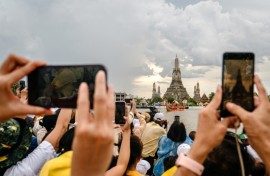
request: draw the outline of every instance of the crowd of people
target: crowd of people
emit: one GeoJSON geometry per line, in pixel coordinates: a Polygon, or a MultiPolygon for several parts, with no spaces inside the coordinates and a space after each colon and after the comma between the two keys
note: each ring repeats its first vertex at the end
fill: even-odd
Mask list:
{"type": "Polygon", "coordinates": [[[259,78],[255,75],[254,82],[258,91],[258,95],[255,99],[255,108],[253,112],[249,112],[234,103],[227,103],[226,107],[234,116],[227,118],[221,119],[218,111],[222,97],[222,88],[218,86],[216,93],[210,104],[199,113],[197,130],[187,133],[185,125],[176,118],[167,131],[157,121],[166,118],[160,111],[152,119],[148,113],[140,113],[136,108],[136,104],[133,100],[131,110],[126,107],[125,124],[120,126],[113,123],[115,111],[114,91],[111,86],[106,86],[105,72],[99,71],[96,77],[94,100],[94,111],[90,112],[90,107],[88,86],[85,82],[80,85],[77,103],[77,109],[47,109],[27,104],[27,88],[14,93],[10,87],[35,69],[47,63],[40,61],[32,61],[16,55],[11,55],[0,65],[0,175],[8,176],[17,175],[28,175],[57,176],[61,175],[126,176],[133,176],[152,175],[156,176],[219,175],[253,175],[262,176],[267,175],[270,170],[270,153],[268,149],[270,145],[270,105],[267,93],[259,78]],[[227,130],[230,128],[236,128],[240,119],[246,132],[240,136],[227,130]]]}

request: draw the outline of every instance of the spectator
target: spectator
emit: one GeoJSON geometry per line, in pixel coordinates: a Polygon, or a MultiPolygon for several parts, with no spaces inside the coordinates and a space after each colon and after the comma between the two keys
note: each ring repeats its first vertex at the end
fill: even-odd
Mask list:
{"type": "Polygon", "coordinates": [[[170,127],[169,131],[168,131],[167,135],[162,136],[159,140],[158,145],[158,153],[157,151],[158,158],[157,162],[154,167],[154,172],[155,176],[161,176],[161,175],[164,171],[163,160],[169,156],[176,156],[177,154],[177,149],[179,145],[185,142],[187,137],[185,125],[179,121],[174,121],[170,127]]]}
{"type": "MultiPolygon", "coordinates": [[[[38,147],[33,150],[35,151],[31,152],[25,159],[20,158],[11,163],[7,164],[9,165],[3,165],[6,167],[1,171],[4,171],[4,176],[19,175],[23,174],[24,175],[38,175],[43,165],[49,160],[55,157],[56,152],[58,148],[58,144],[60,139],[65,132],[67,128],[70,119],[71,111],[67,110],[61,110],[59,117],[57,121],[56,126],[52,131],[38,147]]],[[[14,145],[14,142],[10,150],[5,150],[6,155],[12,154],[19,146],[15,143],[14,145]]],[[[16,138],[9,138],[10,141],[18,142],[21,140],[16,140],[16,138]]],[[[24,153],[20,154],[23,155],[24,153]]],[[[12,161],[12,158],[8,158],[11,159],[12,161]]]]}
{"type": "Polygon", "coordinates": [[[143,145],[139,137],[135,135],[131,135],[130,138],[130,158],[128,164],[127,170],[125,175],[128,176],[142,176],[136,169],[137,164],[140,160],[141,158],[143,145]]]}
{"type": "Polygon", "coordinates": [[[131,102],[131,111],[134,115],[133,124],[133,134],[137,135],[140,139],[141,137],[143,132],[146,126],[146,123],[144,119],[145,117],[138,112],[136,108],[136,103],[133,99],[131,102]]]}
{"type": "Polygon", "coordinates": [[[147,123],[142,135],[141,140],[143,144],[143,148],[142,155],[143,159],[149,162],[151,166],[149,170],[147,171],[147,175],[152,175],[153,172],[154,162],[157,157],[156,158],[156,153],[157,151],[159,138],[165,134],[166,134],[166,130],[163,128],[158,124],[153,121],[148,123],[147,123]]]}

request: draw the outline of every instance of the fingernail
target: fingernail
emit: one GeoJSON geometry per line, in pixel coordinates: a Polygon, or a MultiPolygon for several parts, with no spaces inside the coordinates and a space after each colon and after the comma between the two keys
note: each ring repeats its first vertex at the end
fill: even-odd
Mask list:
{"type": "Polygon", "coordinates": [[[233,108],[234,104],[233,106],[233,103],[228,102],[227,104],[226,102],[226,107],[229,108],[233,108]]]}

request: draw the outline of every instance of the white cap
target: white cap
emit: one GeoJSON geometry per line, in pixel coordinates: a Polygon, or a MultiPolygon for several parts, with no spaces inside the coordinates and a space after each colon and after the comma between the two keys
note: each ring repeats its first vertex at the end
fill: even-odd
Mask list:
{"type": "Polygon", "coordinates": [[[134,117],[133,122],[134,129],[135,128],[139,128],[140,126],[140,124],[139,119],[135,119],[134,117]]]}
{"type": "Polygon", "coordinates": [[[165,116],[164,118],[164,114],[159,112],[160,113],[156,113],[154,117],[154,120],[164,120],[165,116]]]}
{"type": "Polygon", "coordinates": [[[184,143],[180,145],[179,145],[177,149],[177,153],[179,157],[182,152],[184,154],[187,155],[191,147],[190,146],[190,145],[184,143]]]}
{"type": "Polygon", "coordinates": [[[150,168],[151,167],[149,162],[145,160],[141,160],[137,163],[136,168],[136,170],[142,174],[145,175],[150,168]]]}

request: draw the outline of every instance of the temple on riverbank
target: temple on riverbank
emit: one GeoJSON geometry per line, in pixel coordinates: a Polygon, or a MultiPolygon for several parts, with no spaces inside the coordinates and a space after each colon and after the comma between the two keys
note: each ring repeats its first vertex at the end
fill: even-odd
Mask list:
{"type": "Polygon", "coordinates": [[[182,100],[190,98],[189,94],[187,93],[186,89],[183,85],[181,78],[181,73],[179,65],[179,60],[176,54],[175,63],[175,67],[173,69],[172,77],[172,81],[169,87],[166,91],[163,97],[166,98],[172,97],[173,98],[176,100],[182,100]]]}

